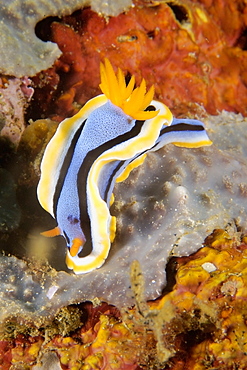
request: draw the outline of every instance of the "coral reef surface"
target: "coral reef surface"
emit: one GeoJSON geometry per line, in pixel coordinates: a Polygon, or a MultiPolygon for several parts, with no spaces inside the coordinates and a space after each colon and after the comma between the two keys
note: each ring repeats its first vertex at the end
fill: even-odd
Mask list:
{"type": "Polygon", "coordinates": [[[95,302],[69,306],[60,310],[51,322],[42,325],[38,321],[31,323],[24,319],[20,322],[15,318],[9,319],[1,325],[0,336],[0,370],[12,368],[31,370],[45,370],[49,364],[49,369],[87,370],[99,369],[112,370],[169,369],[173,370],[246,369],[246,316],[247,246],[247,237],[232,229],[226,230],[216,229],[205,241],[205,246],[193,255],[187,257],[175,258],[170,261],[168,268],[173,279],[160,299],[156,301],[147,303],[145,299],[145,286],[140,265],[136,260],[131,266],[131,283],[136,302],[136,307],[120,310],[104,303],[95,302]]]}
{"type": "MultiPolygon", "coordinates": [[[[28,209],[22,208],[23,214],[22,226],[27,228],[29,242],[23,239],[21,245],[25,243],[24,258],[33,258],[29,264],[14,257],[2,256],[1,261],[1,295],[2,315],[7,316],[6,308],[11,305],[13,313],[22,310],[30,315],[42,317],[53,315],[59,308],[68,304],[97,298],[120,307],[135,304],[130,287],[129,268],[133,260],[138,260],[142,269],[145,282],[145,299],[156,299],[161,293],[166,281],[165,267],[170,256],[188,255],[200,248],[206,236],[216,228],[224,228],[227,224],[246,229],[247,190],[246,145],[246,120],[240,115],[224,113],[219,116],[206,118],[210,138],[213,139],[214,145],[208,148],[190,149],[178,148],[170,145],[148,156],[142,166],[133,171],[128,179],[115,187],[115,202],[111,211],[117,218],[117,237],[111,248],[110,254],[104,266],[83,276],[76,276],[60,270],[66,270],[64,263],[66,247],[63,238],[51,239],[39,237],[34,224],[35,218],[30,211],[30,207],[37,211],[36,228],[40,230],[41,221],[44,230],[51,228],[55,221],[41,210],[38,204],[34,207],[34,198],[28,201],[31,193],[24,188],[21,194],[22,202],[28,209]],[[56,269],[51,269],[45,262],[47,258],[56,269]],[[20,279],[13,279],[14,275],[19,275],[20,279]]],[[[9,242],[4,251],[20,257],[20,241],[16,241],[12,248],[9,242]]],[[[39,133],[37,125],[33,128],[39,133]]]]}
{"type": "Polygon", "coordinates": [[[246,257],[247,246],[246,237],[237,232],[229,233],[223,230],[216,230],[205,240],[205,247],[189,257],[178,258],[173,261],[177,269],[176,282],[172,290],[160,300],[151,303],[149,308],[142,297],[143,284],[139,276],[141,271],[137,268],[133,270],[137,303],[143,322],[153,330],[157,341],[157,357],[161,362],[169,360],[167,368],[176,370],[181,369],[199,370],[214,369],[246,369],[246,301],[247,262],[246,257]]]}
{"type": "Polygon", "coordinates": [[[92,9],[97,12],[106,15],[116,15],[128,8],[131,4],[131,0],[123,0],[119,1],[113,0],[104,1],[96,0],[88,1],[90,0],[54,0],[50,1],[42,0],[37,1],[27,0],[8,0],[8,2],[1,0],[0,5],[0,35],[1,33],[0,44],[1,53],[0,62],[0,72],[7,75],[12,75],[18,77],[22,77],[26,75],[31,76],[42,70],[46,69],[51,66],[61,53],[56,44],[49,42],[42,42],[35,34],[35,27],[38,21],[49,16],[61,16],[72,13],[73,11],[82,7],[91,5],[92,9]]]}
{"type": "Polygon", "coordinates": [[[17,145],[26,126],[25,117],[24,119],[25,110],[33,94],[33,89],[30,85],[31,81],[26,77],[21,79],[15,78],[10,78],[2,77],[0,80],[0,136],[6,136],[12,142],[17,145]]]}
{"type": "Polygon", "coordinates": [[[15,369],[35,370],[56,369],[107,369],[138,370],[143,369],[198,370],[211,369],[246,369],[246,349],[247,213],[246,117],[247,95],[246,52],[246,3],[241,0],[215,0],[138,1],[127,13],[118,14],[131,5],[131,1],[68,1],[0,1],[0,45],[2,52],[0,59],[0,72],[19,77],[32,75],[32,89],[28,78],[1,77],[0,92],[1,128],[0,159],[0,243],[3,254],[0,258],[0,370],[15,369]],[[82,277],[69,273],[64,264],[66,246],[63,238],[45,239],[38,234],[54,226],[52,218],[41,209],[36,198],[36,187],[39,175],[39,165],[45,146],[57,128],[57,121],[75,113],[89,99],[99,93],[99,61],[107,56],[115,67],[119,66],[125,71],[126,81],[134,73],[138,85],[142,77],[155,86],[157,99],[167,104],[176,116],[197,116],[203,120],[214,143],[212,147],[189,150],[171,145],[148,155],[143,165],[133,171],[124,183],[117,184],[114,190],[115,198],[111,211],[117,218],[117,235],[105,266],[82,277]],[[24,111],[32,96],[28,116],[24,119],[24,111]],[[223,112],[216,116],[209,116],[223,109],[241,114],[223,112]],[[93,9],[80,7],[90,5],[93,9]],[[105,18],[101,16],[119,15],[105,18]]]}
{"type": "Polygon", "coordinates": [[[7,370],[11,365],[21,369],[40,369],[44,369],[47,362],[50,370],[51,362],[58,368],[68,369],[78,370],[103,369],[114,369],[133,370],[138,368],[137,361],[142,351],[144,351],[145,341],[142,341],[141,333],[135,333],[131,322],[125,324],[121,321],[119,312],[116,308],[103,304],[94,308],[92,304],[86,303],[78,307],[69,307],[60,311],[50,326],[38,328],[22,325],[17,326],[14,321],[9,321],[5,323],[4,329],[1,333],[2,337],[0,341],[0,370],[7,370]],[[75,323],[74,316],[77,316],[79,320],[75,323]]]}
{"type": "Polygon", "coordinates": [[[126,74],[127,78],[134,74],[138,85],[143,77],[150,86],[154,84],[156,93],[155,98],[167,104],[176,116],[181,113],[185,117],[188,111],[196,111],[199,103],[211,114],[215,114],[219,111],[226,110],[246,115],[247,98],[246,81],[247,54],[246,47],[246,5],[243,1],[217,0],[213,2],[201,1],[181,0],[177,1],[140,1],[126,13],[106,20],[87,8],[78,11],[61,19],[48,19],[38,25],[37,33],[41,39],[56,42],[63,53],[53,68],[34,76],[35,96],[34,103],[30,110],[30,116],[34,119],[39,119],[42,115],[60,120],[75,113],[86,101],[99,93],[99,61],[107,57],[115,67],[119,66],[126,74]]]}

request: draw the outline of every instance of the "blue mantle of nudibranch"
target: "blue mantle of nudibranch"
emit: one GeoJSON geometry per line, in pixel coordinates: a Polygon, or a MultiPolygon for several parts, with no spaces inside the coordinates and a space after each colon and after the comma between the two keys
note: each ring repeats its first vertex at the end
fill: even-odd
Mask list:
{"type": "Polygon", "coordinates": [[[109,208],[113,200],[113,188],[115,183],[123,181],[128,176],[132,169],[140,165],[148,152],[157,150],[163,146],[170,143],[179,146],[193,148],[212,144],[201,121],[188,119],[175,119],[167,106],[160,102],[153,100],[154,88],[146,92],[146,84],[144,79],[139,87],[134,88],[135,80],[133,75],[127,87],[123,73],[119,68],[116,75],[110,63],[107,59],[100,65],[101,77],[100,87],[103,93],[87,102],[83,108],[74,116],[63,121],[59,126],[56,133],[47,146],[41,165],[41,176],[37,190],[39,202],[57,221],[58,227],[42,234],[48,236],[63,235],[67,242],[68,247],[66,259],[67,266],[77,274],[86,273],[102,266],[108,255],[116,230],[116,219],[110,213],[109,208]],[[87,255],[83,255],[84,249],[90,243],[90,250],[87,255]]]}

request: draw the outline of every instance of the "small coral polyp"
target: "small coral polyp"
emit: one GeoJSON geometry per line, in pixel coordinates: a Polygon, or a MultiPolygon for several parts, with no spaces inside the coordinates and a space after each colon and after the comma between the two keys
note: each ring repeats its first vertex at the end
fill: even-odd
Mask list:
{"type": "Polygon", "coordinates": [[[143,79],[140,85],[134,89],[135,80],[133,76],[127,85],[123,72],[119,68],[116,76],[110,62],[106,59],[100,66],[101,78],[100,87],[103,94],[92,99],[74,116],[63,121],[47,147],[41,165],[41,176],[38,188],[38,197],[41,204],[57,221],[58,226],[50,232],[43,233],[47,236],[63,235],[67,242],[68,247],[66,261],[68,267],[78,274],[87,273],[103,265],[107,257],[116,233],[116,218],[111,216],[109,208],[112,203],[113,189],[116,181],[120,182],[126,179],[132,170],[140,165],[144,160],[148,152],[156,151],[165,145],[172,143],[178,146],[192,148],[211,145],[203,124],[199,120],[181,119],[175,119],[167,106],[153,99],[154,91],[153,86],[146,93],[146,83],[143,79]],[[79,256],[89,244],[91,252],[84,256],[79,256]]]}

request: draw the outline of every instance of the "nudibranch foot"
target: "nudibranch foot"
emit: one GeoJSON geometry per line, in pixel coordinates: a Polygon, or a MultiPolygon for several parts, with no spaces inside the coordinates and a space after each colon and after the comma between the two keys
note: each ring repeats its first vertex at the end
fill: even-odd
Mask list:
{"type": "Polygon", "coordinates": [[[127,85],[122,71],[118,69],[116,75],[110,62],[106,59],[100,66],[101,82],[100,87],[103,94],[91,99],[76,115],[61,122],[54,136],[46,148],[41,166],[41,176],[37,192],[40,203],[57,221],[57,227],[53,231],[42,233],[47,236],[63,235],[67,242],[68,247],[66,261],[68,268],[79,274],[86,273],[102,266],[107,257],[116,233],[116,218],[111,216],[109,208],[114,199],[113,192],[114,184],[125,180],[133,169],[142,164],[148,152],[157,150],[167,144],[172,143],[178,146],[193,148],[211,144],[204,127],[203,123],[197,120],[174,119],[169,109],[163,103],[153,100],[154,90],[152,86],[147,92],[145,79],[138,87],[134,88],[135,80],[133,76],[127,85]],[[86,241],[91,244],[91,249],[87,256],[80,257],[80,253],[86,241]]]}

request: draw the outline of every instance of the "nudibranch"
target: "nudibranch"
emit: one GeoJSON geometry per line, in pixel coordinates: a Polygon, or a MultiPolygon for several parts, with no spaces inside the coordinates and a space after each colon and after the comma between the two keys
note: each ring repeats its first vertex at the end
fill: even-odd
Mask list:
{"type": "Polygon", "coordinates": [[[115,183],[123,181],[129,174],[132,169],[140,165],[149,151],[155,151],[169,143],[185,147],[193,148],[212,144],[201,121],[188,119],[174,119],[168,107],[160,102],[153,100],[154,86],[146,92],[146,83],[143,79],[139,87],[134,88],[135,80],[133,75],[127,85],[122,70],[118,69],[116,75],[108,59],[100,65],[101,82],[100,87],[103,93],[88,101],[76,115],[61,122],[54,136],[47,146],[41,164],[41,176],[37,191],[39,201],[43,208],[51,214],[57,221],[57,227],[43,234],[47,236],[63,235],[68,245],[66,262],[69,269],[73,269],[76,274],[86,273],[102,266],[107,257],[116,232],[116,219],[110,213],[109,207],[113,201],[113,188],[115,183]]]}

